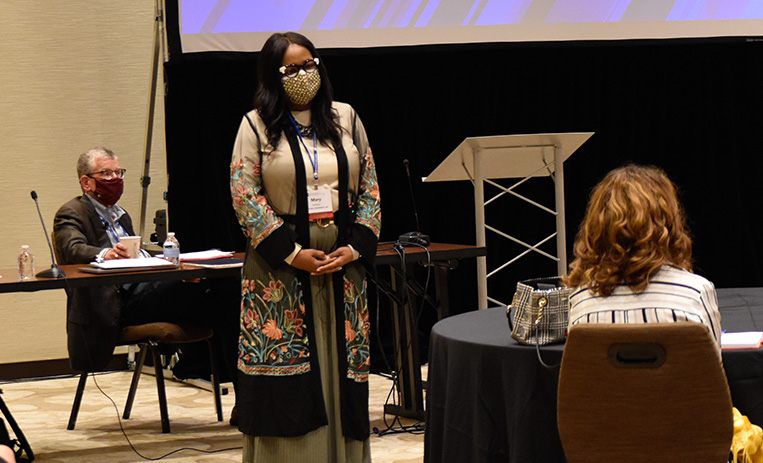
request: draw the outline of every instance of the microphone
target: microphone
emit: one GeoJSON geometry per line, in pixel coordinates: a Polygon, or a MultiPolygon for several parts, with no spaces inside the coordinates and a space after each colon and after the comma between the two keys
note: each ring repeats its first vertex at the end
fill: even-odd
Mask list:
{"type": "Polygon", "coordinates": [[[415,221],[417,231],[405,233],[399,236],[398,240],[402,246],[428,246],[430,243],[430,236],[420,233],[420,227],[415,198],[414,191],[413,191],[408,159],[404,159],[403,161],[409,186],[409,188],[415,221]]]}
{"type": "Polygon", "coordinates": [[[43,218],[40,211],[37,193],[33,190],[31,193],[31,197],[35,202],[49,248],[52,262],[51,268],[40,272],[36,274],[36,277],[41,278],[65,278],[65,274],[63,270],[56,265],[53,249],[43,218]]]}

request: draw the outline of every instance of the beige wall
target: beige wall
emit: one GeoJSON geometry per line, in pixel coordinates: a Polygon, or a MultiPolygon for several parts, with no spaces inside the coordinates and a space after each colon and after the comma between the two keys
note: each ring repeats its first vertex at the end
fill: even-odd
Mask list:
{"type": "MultiPolygon", "coordinates": [[[[76,157],[88,148],[99,145],[111,148],[119,156],[121,166],[128,170],[122,204],[131,214],[138,232],[141,188],[138,182],[142,173],[154,34],[154,1],[67,0],[63,1],[3,0],[0,6],[0,268],[15,267],[20,245],[29,244],[36,257],[37,270],[50,266],[49,252],[30,191],[37,190],[43,217],[50,233],[55,212],[61,204],[80,193],[75,168],[76,157]]],[[[65,295],[62,290],[20,294],[0,294],[0,363],[66,358],[65,295]]],[[[163,105],[159,94],[151,163],[152,184],[149,190],[146,229],[151,232],[154,211],[166,207],[161,194],[166,188],[163,105]]]]}

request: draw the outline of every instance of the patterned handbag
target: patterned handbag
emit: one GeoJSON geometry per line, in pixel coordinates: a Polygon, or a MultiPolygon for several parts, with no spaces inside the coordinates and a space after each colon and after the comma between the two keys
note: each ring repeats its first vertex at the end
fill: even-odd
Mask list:
{"type": "Polygon", "coordinates": [[[507,316],[512,338],[523,344],[540,346],[555,343],[564,342],[566,338],[569,313],[569,296],[572,290],[561,285],[560,276],[550,278],[540,278],[521,281],[517,283],[517,288],[511,304],[507,309],[507,316]]]}

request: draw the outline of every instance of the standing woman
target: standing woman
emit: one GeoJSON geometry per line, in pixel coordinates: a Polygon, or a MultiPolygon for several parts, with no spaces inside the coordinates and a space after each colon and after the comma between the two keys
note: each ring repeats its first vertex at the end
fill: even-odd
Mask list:
{"type": "Polygon", "coordinates": [[[374,163],[362,123],[351,106],[334,101],[326,68],[311,41],[298,33],[274,33],[263,46],[258,61],[258,88],[255,95],[255,109],[243,117],[234,147],[231,168],[231,192],[237,217],[249,241],[242,276],[241,335],[239,345],[239,384],[237,400],[241,431],[245,434],[243,462],[370,462],[368,399],[369,347],[370,331],[364,268],[372,266],[380,229],[380,199],[374,163]]]}

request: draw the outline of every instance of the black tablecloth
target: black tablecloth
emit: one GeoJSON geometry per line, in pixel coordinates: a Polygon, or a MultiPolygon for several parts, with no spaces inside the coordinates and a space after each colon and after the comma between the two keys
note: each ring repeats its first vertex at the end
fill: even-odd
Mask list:
{"type": "MultiPolygon", "coordinates": [[[[763,349],[751,350],[725,350],[722,354],[724,367],[729,384],[733,404],[755,424],[763,426],[763,349]]],[[[731,289],[717,289],[721,317],[721,324],[723,329],[729,332],[752,331],[763,331],[763,288],[735,288],[731,289]]]]}
{"type": "MultiPolygon", "coordinates": [[[[558,368],[546,369],[538,361],[534,347],[520,345],[510,338],[505,307],[465,313],[442,320],[433,327],[430,342],[426,416],[425,462],[435,463],[524,462],[561,463],[565,461],[557,430],[556,411],[558,368]]],[[[723,359],[734,405],[754,423],[763,425],[763,350],[723,351],[723,359]]],[[[763,331],[763,288],[718,289],[723,328],[728,331],[763,331]]],[[[553,345],[540,348],[543,359],[547,364],[559,364],[564,345],[553,345]]]]}

